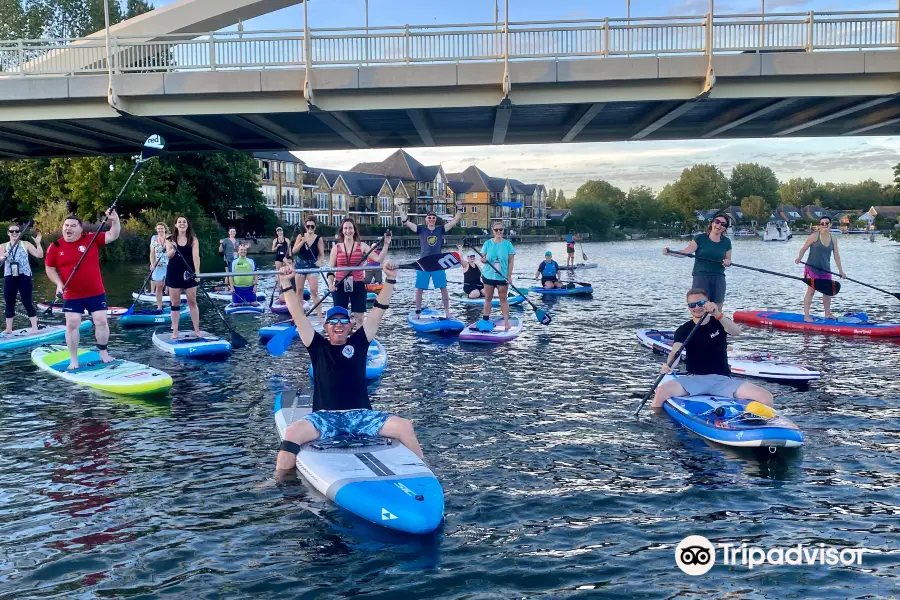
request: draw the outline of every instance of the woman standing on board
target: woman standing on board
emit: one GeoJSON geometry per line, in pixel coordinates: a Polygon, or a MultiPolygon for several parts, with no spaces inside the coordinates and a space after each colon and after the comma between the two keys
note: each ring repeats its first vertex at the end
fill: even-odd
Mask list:
{"type": "Polygon", "coordinates": [[[34,237],[34,243],[20,240],[21,234],[21,226],[11,221],[8,231],[10,241],[0,247],[0,263],[3,263],[4,277],[4,291],[6,326],[3,333],[11,335],[15,311],[16,295],[20,296],[31,324],[30,333],[36,333],[38,329],[36,310],[32,300],[32,272],[29,262],[29,255],[39,259],[45,255],[41,245],[42,236],[38,231],[34,237]]]}
{"type": "Polygon", "coordinates": [[[167,225],[161,222],[156,224],[156,234],[151,237],[149,247],[149,258],[151,269],[153,269],[150,280],[151,294],[155,294],[157,306],[157,310],[161,313],[163,310],[163,299],[167,267],[169,260],[166,251],[166,241],[169,233],[167,225]]]}
{"type": "MultiPolygon", "coordinates": [[[[305,231],[298,236],[293,246],[294,262],[294,269],[315,269],[321,267],[325,258],[324,239],[316,233],[317,221],[312,218],[307,218],[304,223],[305,231]]],[[[302,294],[305,282],[309,282],[310,300],[314,305],[318,304],[318,275],[310,274],[295,274],[297,291],[302,294]]],[[[315,310],[320,322],[324,324],[324,316],[321,304],[315,310]]]]}
{"type": "Polygon", "coordinates": [[[485,286],[484,293],[485,300],[482,319],[486,322],[490,320],[494,290],[497,289],[501,310],[504,320],[504,330],[510,330],[508,294],[509,283],[508,279],[513,270],[515,250],[511,242],[503,237],[504,225],[502,221],[494,221],[492,225],[493,237],[485,241],[481,249],[482,258],[480,262],[490,265],[482,269],[482,275],[485,286]]]}
{"type": "MultiPolygon", "coordinates": [[[[822,217],[819,222],[818,230],[810,234],[801,249],[798,256],[795,260],[795,264],[800,264],[807,249],[809,249],[809,256],[804,271],[804,278],[831,280],[831,259],[832,251],[841,278],[845,277],[840,258],[836,239],[830,233],[831,221],[830,217],[822,217]]],[[[812,323],[813,319],[810,315],[811,302],[816,289],[811,285],[807,290],[803,301],[804,321],[812,323]]],[[[822,298],[826,318],[831,319],[837,318],[831,313],[831,297],[823,294],[822,298]]]]}
{"type": "MultiPolygon", "coordinates": [[[[349,309],[358,328],[362,324],[365,313],[367,292],[365,287],[363,271],[358,271],[328,273],[328,286],[334,298],[334,305],[349,309]]],[[[350,267],[363,266],[363,258],[372,249],[368,244],[361,242],[355,222],[346,217],[341,223],[340,229],[336,235],[337,240],[331,250],[329,267],[350,267]]],[[[384,245],[381,251],[368,256],[380,265],[387,254],[391,240],[391,233],[387,232],[384,237],[384,245]]]]}
{"type": "Polygon", "coordinates": [[[199,241],[186,217],[180,215],[175,222],[175,233],[167,240],[167,254],[169,261],[167,268],[166,281],[169,291],[171,304],[172,340],[177,340],[179,333],[180,306],[182,289],[184,290],[187,300],[190,315],[196,337],[203,337],[200,330],[199,313],[197,302],[197,293],[198,279],[185,279],[185,272],[196,273],[200,262],[199,241]]]}
{"type": "MultiPolygon", "coordinates": [[[[713,218],[707,232],[699,234],[680,252],[686,254],[695,253],[695,260],[692,274],[693,278],[691,288],[705,290],[709,300],[722,311],[726,292],[725,268],[731,264],[732,243],[725,233],[729,225],[729,217],[723,213],[718,213],[713,218]]],[[[669,249],[664,247],[663,254],[668,255],[669,249]]]]}

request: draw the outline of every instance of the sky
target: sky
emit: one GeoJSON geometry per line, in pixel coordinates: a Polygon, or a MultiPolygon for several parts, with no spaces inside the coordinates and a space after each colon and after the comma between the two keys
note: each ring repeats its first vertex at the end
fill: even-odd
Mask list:
{"type": "MultiPolygon", "coordinates": [[[[424,148],[406,149],[423,164],[442,164],[446,172],[460,171],[474,163],[491,176],[512,178],[562,189],[570,196],[587,179],[604,179],[623,189],[645,184],[657,190],[677,178],[683,169],[701,161],[715,164],[728,175],[735,163],[756,162],[773,168],[781,181],[796,177],[812,177],[818,181],[857,182],[870,178],[885,184],[893,182],[892,167],[900,162],[900,136],[879,137],[760,139],[756,140],[695,140],[424,148]]],[[[368,0],[370,26],[414,24],[487,23],[494,21],[494,0],[457,0],[448,3],[429,0],[368,0]]],[[[509,0],[510,21],[577,19],[625,17],[626,0],[509,0]]],[[[311,0],[307,8],[312,28],[361,27],[365,24],[365,0],[311,0]]],[[[897,10],[897,0],[765,0],[766,12],[897,10]]],[[[396,149],[295,152],[308,165],[325,168],[348,169],[359,162],[379,161],[396,149]]],[[[709,10],[709,0],[631,0],[631,17],[704,14],[709,10]]],[[[303,28],[303,8],[298,5],[244,22],[245,31],[303,28]]],[[[761,0],[716,0],[715,13],[759,13],[761,0]]],[[[154,6],[160,7],[176,0],[153,0],[154,6]]],[[[500,0],[500,17],[502,21],[504,0],[500,0]]]]}

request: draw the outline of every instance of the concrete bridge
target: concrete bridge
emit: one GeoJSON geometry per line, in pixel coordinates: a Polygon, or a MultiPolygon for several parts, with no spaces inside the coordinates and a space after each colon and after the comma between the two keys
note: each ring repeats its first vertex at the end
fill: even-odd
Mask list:
{"type": "MultiPolygon", "coordinates": [[[[900,11],[719,15],[599,20],[383,27],[364,29],[311,29],[252,32],[208,32],[261,11],[258,0],[184,0],[81,40],[0,40],[0,158],[129,154],[151,133],[161,133],[175,152],[238,150],[253,151],[676,139],[900,134],[900,11]]],[[[298,0],[266,0],[275,9],[298,0]]]]}

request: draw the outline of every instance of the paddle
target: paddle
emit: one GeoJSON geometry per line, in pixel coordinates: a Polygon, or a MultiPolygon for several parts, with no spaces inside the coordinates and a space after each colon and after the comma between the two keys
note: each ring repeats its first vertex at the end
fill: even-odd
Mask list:
{"type": "MultiPolygon", "coordinates": [[[[583,245],[579,238],[579,246],[581,249],[583,260],[586,261],[588,260],[588,257],[583,249],[583,245]]],[[[580,236],[579,235],[576,230],[576,236],[580,236]]]]}
{"type": "MultiPolygon", "coordinates": [[[[110,213],[114,210],[118,202],[143,164],[159,155],[165,146],[165,141],[160,135],[151,135],[144,143],[140,154],[130,175],[110,206],[104,213],[104,215],[94,235],[91,239],[86,249],[82,253],[69,276],[64,283],[62,291],[57,296],[61,298],[84,259],[89,253],[97,238],[102,231],[110,213]]],[[[53,302],[51,300],[49,308],[45,310],[44,314],[51,314],[53,302]]]]}
{"type": "MultiPolygon", "coordinates": [[[[888,291],[866,283],[853,279],[845,276],[844,279],[876,290],[890,295],[900,300],[900,293],[896,293],[888,291]]],[[[840,276],[840,274],[832,271],[827,271],[834,275],[840,276]]],[[[800,261],[802,265],[803,264],[809,266],[808,262],[800,261]]],[[[814,268],[819,268],[814,266],[814,268]]]]}
{"type": "MultiPolygon", "coordinates": [[[[824,295],[831,296],[837,295],[841,288],[840,282],[829,280],[804,278],[768,270],[739,264],[732,262],[730,266],[746,269],[763,273],[782,277],[801,281],[824,295]]],[[[673,254],[682,256],[695,258],[699,260],[721,264],[721,261],[695,256],[695,254],[690,254],[672,250],[667,248],[668,254],[673,254]]]]}
{"type": "MultiPolygon", "coordinates": [[[[209,303],[213,306],[218,315],[224,323],[230,334],[232,347],[234,349],[240,349],[248,346],[248,341],[244,338],[232,328],[227,319],[218,306],[212,299],[202,285],[197,285],[204,294],[209,303]]],[[[173,234],[176,238],[172,240],[174,249],[186,266],[188,263],[178,248],[177,241],[177,234],[173,234]]],[[[186,269],[184,276],[185,280],[198,277],[198,275],[186,269]]],[[[233,276],[233,273],[227,271],[226,276],[233,276]]]]}
{"type": "MultiPolygon", "coordinates": [[[[267,350],[274,356],[280,356],[284,354],[292,341],[296,327],[292,325],[281,332],[272,337],[267,344],[267,350]]],[[[362,257],[357,266],[358,267],[366,263],[368,256],[378,248],[384,241],[390,231],[388,230],[362,257]]],[[[332,292],[326,285],[326,292],[306,313],[307,318],[332,292]]],[[[346,278],[353,274],[349,272],[340,271],[345,273],[340,280],[335,282],[335,289],[337,289],[337,285],[342,285],[346,278]]],[[[307,246],[307,250],[312,254],[311,250],[307,246]]],[[[380,264],[377,268],[381,268],[380,264]]]]}
{"type": "Polygon", "coordinates": [[[122,316],[128,316],[133,314],[137,303],[147,284],[154,271],[159,264],[163,256],[159,256],[155,264],[151,268],[147,276],[143,282],[141,287],[137,292],[137,294],[133,303],[129,308],[122,316]]]}
{"type": "MultiPolygon", "coordinates": [[[[488,265],[509,284],[512,289],[520,295],[524,297],[525,301],[531,306],[534,311],[536,317],[539,322],[544,325],[549,325],[552,321],[551,315],[533,304],[527,297],[527,295],[520,290],[512,283],[508,277],[505,277],[491,262],[487,261],[483,263],[488,265]]],[[[480,251],[472,246],[469,246],[480,258],[485,259],[484,255],[482,255],[480,251]]],[[[465,246],[468,240],[464,239],[463,241],[465,246]]]]}
{"type": "MultiPolygon", "coordinates": [[[[693,336],[699,329],[701,325],[709,319],[709,314],[707,313],[697,322],[685,340],[678,352],[673,354],[666,364],[670,368],[681,359],[681,350],[686,347],[688,343],[693,336]]],[[[632,415],[637,416],[640,411],[649,398],[653,395],[658,386],[667,373],[660,373],[654,382],[652,386],[644,396],[640,404],[632,415]]]]}

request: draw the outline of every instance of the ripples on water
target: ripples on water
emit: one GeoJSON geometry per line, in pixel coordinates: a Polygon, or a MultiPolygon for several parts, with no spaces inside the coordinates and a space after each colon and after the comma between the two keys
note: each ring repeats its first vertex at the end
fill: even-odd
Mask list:
{"type": "MultiPolygon", "coordinates": [[[[738,452],[709,444],[647,410],[639,421],[629,415],[653,379],[660,361],[637,346],[633,332],[640,327],[674,327],[687,319],[682,298],[690,283],[691,261],[661,257],[661,246],[682,247],[682,241],[585,244],[585,251],[602,266],[578,276],[595,284],[593,299],[532,300],[550,310],[554,323],[542,328],[525,307],[526,332],[515,342],[496,348],[462,348],[456,342],[413,335],[404,320],[412,301],[412,275],[404,272],[381,336],[390,354],[387,374],[370,388],[374,406],[410,417],[446,494],[446,524],[436,534],[418,540],[366,524],[331,505],[302,484],[275,486],[269,482],[277,440],[271,415],[274,392],[299,385],[308,391],[306,352],[297,344],[280,360],[254,344],[223,362],[189,362],[162,355],[149,344],[150,330],[124,331],[113,325],[114,353],[151,364],[172,374],[176,385],[165,402],[117,398],[68,387],[37,372],[24,351],[0,356],[0,600],[43,598],[256,598],[379,597],[504,598],[589,596],[618,597],[889,597],[898,590],[900,403],[897,380],[900,344],[748,329],[735,346],[792,357],[822,370],[825,377],[805,391],[766,383],[781,407],[808,435],[803,451],[773,455],[738,452]],[[860,567],[716,567],[706,576],[690,578],[674,568],[673,547],[689,534],[765,547],[824,543],[872,548],[860,567]]],[[[804,287],[789,281],[732,268],[726,308],[776,308],[799,311],[804,287]]],[[[840,240],[845,269],[849,275],[894,291],[900,278],[900,247],[845,236],[840,240]]],[[[735,261],[799,275],[793,261],[802,239],[786,245],[735,241],[735,261]]],[[[874,317],[900,320],[896,299],[846,282],[834,310],[864,310],[874,317]]],[[[144,278],[138,265],[105,270],[112,303],[130,304],[130,290],[144,278]]],[[[517,270],[530,273],[542,256],[544,246],[520,247],[517,270]]],[[[237,329],[251,341],[264,318],[234,317],[237,329]]],[[[204,328],[225,333],[211,310],[205,311],[204,328]]],[[[562,243],[552,245],[559,258],[565,257],[562,243]]],[[[425,296],[436,307],[438,294],[425,296]]]]}

